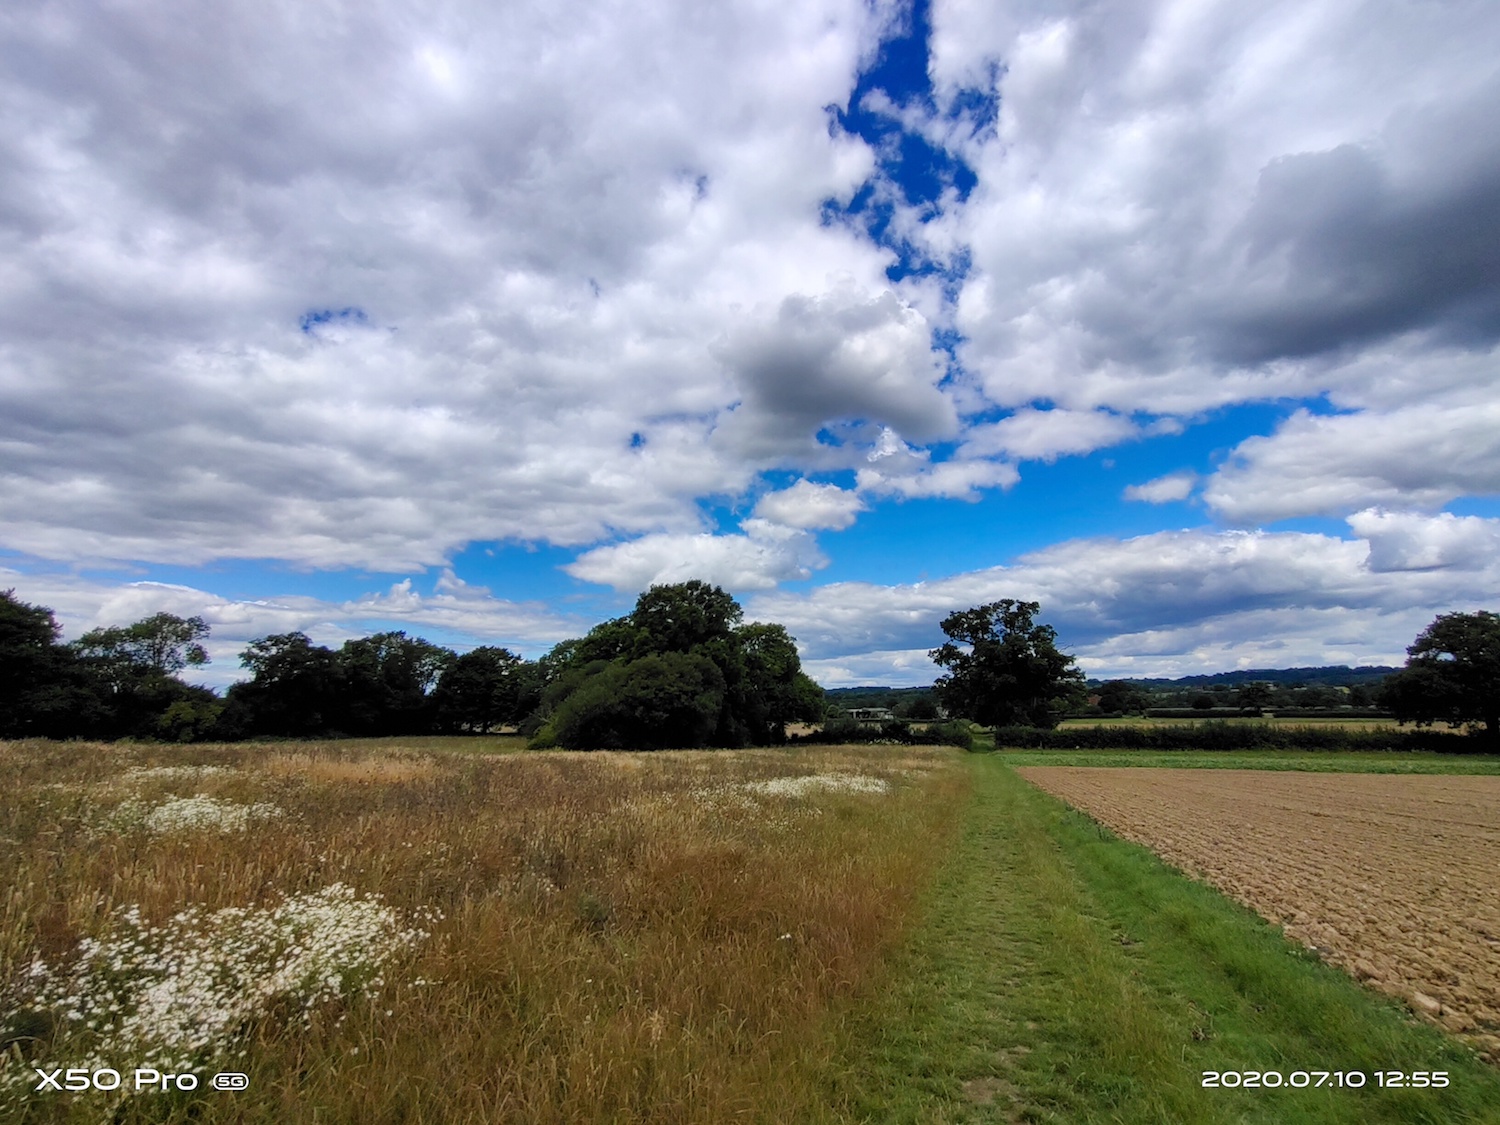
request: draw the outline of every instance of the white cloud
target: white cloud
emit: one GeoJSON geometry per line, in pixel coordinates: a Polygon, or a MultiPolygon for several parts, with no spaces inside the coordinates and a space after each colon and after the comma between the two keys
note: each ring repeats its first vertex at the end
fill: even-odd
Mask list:
{"type": "Polygon", "coordinates": [[[49,558],[197,562],[239,556],[396,571],[441,563],[467,541],[505,538],[582,545],[615,536],[691,531],[701,496],[746,493],[765,459],[818,470],[830,455],[811,438],[825,421],[887,418],[911,434],[944,435],[956,425],[923,317],[890,292],[888,252],[819,216],[824,199],[849,199],[874,163],[862,141],[829,132],[826,106],[844,104],[891,11],[854,0],[818,0],[788,8],[663,2],[595,11],[562,25],[543,3],[270,6],[237,0],[188,10],[150,2],[106,11],[80,0],[0,24],[0,443],[0,546],[49,558]]]}
{"type": "Polygon", "coordinates": [[[1157,478],[1139,485],[1127,486],[1123,493],[1124,499],[1159,504],[1184,500],[1190,495],[1198,480],[1197,474],[1191,471],[1180,471],[1157,478]]]}
{"type": "Polygon", "coordinates": [[[926,225],[938,247],[967,246],[973,257],[954,314],[965,339],[958,356],[993,402],[1014,408],[1043,400],[1067,409],[1190,414],[1215,406],[1267,397],[1313,395],[1345,384],[1341,369],[1408,332],[1426,333],[1426,348],[1488,349],[1500,334],[1500,287],[1490,266],[1500,246],[1500,136],[1484,125],[1500,86],[1500,66],[1488,46],[1500,32],[1500,9],[1484,5],[1385,4],[1369,0],[1276,0],[1251,6],[1227,0],[1188,4],[1164,0],[1031,0],[1005,5],[935,0],[930,68],[941,110],[995,97],[999,118],[984,128],[970,109],[929,126],[975,169],[979,181],[967,202],[926,225]]]}
{"type": "Polygon", "coordinates": [[[1369,568],[1377,572],[1440,569],[1485,570],[1500,557],[1500,521],[1470,516],[1457,516],[1446,512],[1432,516],[1415,512],[1389,512],[1371,508],[1351,515],[1347,520],[1354,533],[1370,543],[1369,568]]]}
{"type": "Polygon", "coordinates": [[[1106,411],[1042,410],[1024,409],[998,422],[976,426],[968,430],[962,450],[967,456],[988,456],[1003,455],[1016,460],[1036,459],[1053,462],[1059,455],[1081,454],[1121,442],[1138,434],[1138,428],[1128,419],[1106,411]]]}
{"type": "Polygon", "coordinates": [[[652,585],[699,579],[736,591],[769,589],[783,581],[803,579],[829,563],[812,536],[803,530],[752,518],[744,521],[745,534],[657,534],[590,550],[562,568],[573,577],[614,587],[619,591],[638,592],[652,585]]]}
{"type": "Polygon", "coordinates": [[[1500,399],[1470,394],[1387,410],[1368,410],[1330,416],[1298,411],[1268,436],[1247,438],[1204,487],[1204,499],[1215,512],[1237,522],[1263,521],[1312,514],[1340,515],[1366,507],[1437,508],[1465,494],[1492,494],[1500,490],[1500,399]]]}
{"type": "Polygon", "coordinates": [[[842,530],[852,525],[866,506],[857,493],[831,484],[820,484],[802,478],[786,489],[766,494],[756,504],[753,514],[764,519],[791,527],[809,530],[827,529],[842,530]]]}
{"type": "Polygon", "coordinates": [[[856,478],[859,490],[878,496],[896,496],[904,499],[927,498],[944,498],[977,500],[981,490],[995,487],[1008,488],[1020,479],[1019,473],[1013,465],[985,460],[954,460],[900,467],[902,471],[892,471],[883,463],[876,467],[859,469],[856,478]]]}
{"type": "Polygon", "coordinates": [[[920,313],[903,303],[889,290],[873,295],[846,281],[822,297],[788,296],[773,315],[757,319],[735,330],[716,350],[718,358],[731,371],[744,399],[721,423],[717,436],[720,446],[768,464],[826,459],[829,453],[818,444],[817,433],[831,422],[878,422],[922,441],[952,436],[959,426],[954,404],[936,387],[945,373],[931,347],[931,327],[920,313]]]}

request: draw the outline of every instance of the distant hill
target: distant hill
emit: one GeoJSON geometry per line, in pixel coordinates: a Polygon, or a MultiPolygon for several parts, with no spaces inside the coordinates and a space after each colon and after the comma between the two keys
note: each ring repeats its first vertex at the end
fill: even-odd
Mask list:
{"type": "MultiPolygon", "coordinates": [[[[1303,685],[1316,684],[1338,687],[1374,684],[1400,669],[1388,666],[1351,666],[1338,665],[1279,669],[1250,669],[1173,678],[1125,678],[1126,682],[1152,689],[1163,689],[1237,685],[1250,682],[1264,682],[1287,685],[1303,685]]],[[[1097,686],[1106,681],[1092,678],[1089,686],[1097,686]]]]}

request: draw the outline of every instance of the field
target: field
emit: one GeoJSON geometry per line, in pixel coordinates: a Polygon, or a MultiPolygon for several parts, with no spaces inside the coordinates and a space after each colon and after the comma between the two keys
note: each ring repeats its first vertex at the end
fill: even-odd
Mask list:
{"type": "Polygon", "coordinates": [[[413,751],[396,744],[165,747],[24,743],[0,747],[6,790],[0,801],[0,1011],[10,1056],[0,1097],[0,1119],[31,1121],[631,1121],[817,1120],[825,1111],[816,1075],[828,1048],[820,1023],[830,1006],[865,989],[944,853],[968,779],[944,752],[839,750],[584,755],[452,753],[451,742],[413,751]],[[201,1075],[196,1093],[36,1092],[35,1066],[119,1070],[128,1088],[137,1067],[201,1075]],[[250,1091],[232,1095],[205,1088],[217,1069],[246,1072],[250,1091]]]}
{"type": "Polygon", "coordinates": [[[1500,777],[1407,776],[1218,770],[1034,767],[1020,770],[1025,778],[1091,815],[1119,835],[1146,845],[1178,868],[1205,879],[1371,986],[1396,996],[1500,1062],[1500,777]]]}
{"type": "MultiPolygon", "coordinates": [[[[985,754],[886,746],[637,754],[522,753],[514,738],[205,746],[0,743],[0,1033],[8,1055],[0,1082],[0,1122],[786,1122],[1275,1123],[1500,1123],[1500,1072],[1458,1039],[1339,970],[1248,910],[1026,782],[1011,765],[1085,761],[1079,754],[985,754]],[[147,1070],[201,1076],[199,1090],[38,1090],[43,1073],[147,1070]],[[1359,1072],[1366,1088],[1206,1089],[1203,1071],[1359,1072]],[[1391,1069],[1447,1075],[1445,1089],[1386,1089],[1373,1075],[1391,1069]],[[209,1075],[243,1071],[247,1091],[212,1091],[209,1075]]],[[[1498,762],[1433,755],[1322,754],[1307,761],[1365,769],[1497,771],[1498,762]]],[[[1493,776],[1389,779],[1454,785],[1463,801],[1493,776]]],[[[1485,871],[1452,870],[1453,890],[1489,888],[1485,871]]],[[[1204,755],[1206,765],[1262,760],[1249,755],[1204,755]]],[[[1134,760],[1188,763],[1197,756],[1141,754],[1134,760]]],[[[1293,770],[1298,755],[1262,759],[1293,770]]]]}

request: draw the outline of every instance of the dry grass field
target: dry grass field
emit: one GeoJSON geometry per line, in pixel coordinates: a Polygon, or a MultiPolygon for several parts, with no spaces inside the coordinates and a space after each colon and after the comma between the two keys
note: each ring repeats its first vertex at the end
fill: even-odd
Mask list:
{"type": "Polygon", "coordinates": [[[909,923],[916,898],[950,845],[971,778],[949,751],[884,747],[647,754],[465,754],[353,743],[169,747],[89,744],[0,743],[0,1033],[6,1041],[0,1116],[21,1121],[490,1121],[571,1122],[814,1121],[831,1117],[816,1076],[827,1065],[829,1013],[861,994],[909,923]],[[122,1091],[38,1092],[35,1067],[113,1068],[123,1075],[122,1091]],[[136,1067],[200,1075],[198,1091],[128,1093],[136,1067]],[[207,1089],[218,1069],[248,1074],[243,1094],[207,1089]]]}
{"type": "Polygon", "coordinates": [[[1414,1011],[1462,1037],[1500,1064],[1500,777],[1306,773],[1226,770],[1030,767],[1017,772],[1127,838],[1146,845],[1170,863],[1213,884],[1370,985],[1407,1001],[1414,1011]]]}

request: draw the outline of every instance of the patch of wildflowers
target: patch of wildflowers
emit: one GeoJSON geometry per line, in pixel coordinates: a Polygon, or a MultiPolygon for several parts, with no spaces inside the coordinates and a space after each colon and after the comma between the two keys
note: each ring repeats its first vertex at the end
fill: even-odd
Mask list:
{"type": "Polygon", "coordinates": [[[156,928],[143,922],[138,906],[121,908],[106,939],[82,939],[71,964],[53,969],[38,959],[21,975],[20,1007],[48,1011],[70,1032],[69,1039],[93,1058],[73,1065],[103,1066],[127,1057],[135,1065],[178,1070],[225,1050],[252,1021],[291,999],[304,1014],[331,1000],[375,996],[384,984],[379,966],[431,935],[421,926],[442,918],[435,910],[421,917],[419,926],[404,926],[395,911],[375,896],[362,898],[343,883],[287,899],[274,908],[187,909],[156,928]]]}
{"type": "Polygon", "coordinates": [[[107,827],[120,831],[141,830],[158,835],[189,831],[228,833],[246,830],[254,822],[278,818],[283,812],[271,803],[242,804],[201,794],[190,797],[171,797],[155,806],[136,799],[128,799],[116,807],[107,818],[107,827]]]}

